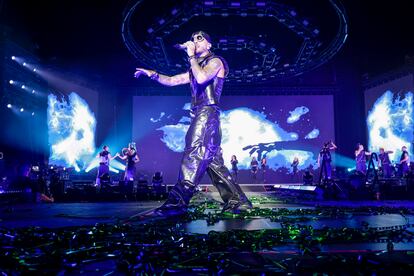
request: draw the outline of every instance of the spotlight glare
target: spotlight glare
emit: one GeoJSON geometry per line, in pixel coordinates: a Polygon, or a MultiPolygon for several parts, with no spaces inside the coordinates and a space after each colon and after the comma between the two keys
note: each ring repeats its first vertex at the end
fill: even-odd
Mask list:
{"type": "Polygon", "coordinates": [[[12,56],[11,59],[14,60],[17,58],[14,56],[12,56]]]}
{"type": "Polygon", "coordinates": [[[24,110],[24,108],[22,108],[21,107],[20,112],[23,112],[24,110]]]}
{"type": "Polygon", "coordinates": [[[9,84],[14,84],[14,81],[13,80],[9,80],[9,84]]]}
{"type": "Polygon", "coordinates": [[[22,85],[21,88],[24,89],[25,89],[25,85],[22,85]]]}
{"type": "Polygon", "coordinates": [[[10,108],[8,109],[12,108],[12,105],[11,104],[7,104],[7,108],[10,108]]]}
{"type": "Polygon", "coordinates": [[[38,70],[35,68],[34,67],[33,72],[36,72],[38,70]]]}
{"type": "Polygon", "coordinates": [[[35,92],[34,88],[32,91],[32,94],[36,93],[35,92]]]}
{"type": "Polygon", "coordinates": [[[22,65],[25,66],[27,65],[24,61],[22,65]]]}
{"type": "Polygon", "coordinates": [[[35,114],[35,112],[32,112],[31,115],[34,116],[35,114]]]}

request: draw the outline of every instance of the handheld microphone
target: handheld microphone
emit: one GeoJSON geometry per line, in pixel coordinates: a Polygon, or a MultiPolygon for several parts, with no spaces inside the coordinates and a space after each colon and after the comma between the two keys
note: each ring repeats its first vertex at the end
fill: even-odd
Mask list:
{"type": "Polygon", "coordinates": [[[175,48],[181,50],[185,50],[187,47],[183,44],[176,44],[172,46],[175,48]]]}

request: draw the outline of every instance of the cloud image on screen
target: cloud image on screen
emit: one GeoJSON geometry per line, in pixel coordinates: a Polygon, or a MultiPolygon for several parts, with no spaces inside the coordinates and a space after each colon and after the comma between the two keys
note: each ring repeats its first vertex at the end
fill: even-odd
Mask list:
{"type": "Polygon", "coordinates": [[[73,92],[68,96],[68,99],[60,98],[53,94],[48,95],[48,109],[47,114],[49,143],[50,147],[50,152],[49,163],[55,165],[67,167],[72,167],[79,171],[84,168],[90,160],[95,151],[95,135],[96,121],[94,113],[90,109],[86,101],[77,94],[73,92]]]}
{"type": "Polygon", "coordinates": [[[386,91],[383,95],[378,98],[373,105],[367,116],[367,123],[369,139],[369,150],[378,152],[380,147],[383,147],[384,149],[394,151],[390,156],[391,160],[398,161],[400,157],[402,146],[406,146],[410,154],[412,154],[412,142],[414,137],[413,110],[413,92],[408,92],[402,95],[395,94],[391,91],[386,91]]]}
{"type": "MultiPolygon", "coordinates": [[[[226,166],[230,167],[230,160],[232,155],[236,155],[239,162],[238,167],[241,173],[241,182],[251,183],[250,174],[250,163],[253,156],[260,160],[263,156],[267,158],[267,178],[271,181],[286,182],[290,181],[291,163],[296,156],[300,159],[299,169],[303,170],[316,168],[317,155],[323,142],[333,138],[333,110],[331,96],[321,96],[317,99],[307,96],[291,96],[287,97],[275,96],[267,96],[257,97],[254,104],[251,98],[245,96],[235,99],[228,97],[224,97],[220,119],[221,121],[223,158],[226,166]],[[318,107],[318,103],[322,98],[328,107],[321,112],[318,107]]],[[[134,125],[133,136],[139,146],[138,152],[141,152],[141,161],[151,156],[148,163],[142,162],[142,171],[148,171],[148,175],[153,171],[163,171],[169,181],[174,182],[177,175],[182,153],[185,146],[185,136],[191,120],[188,110],[188,97],[167,97],[172,104],[167,108],[161,107],[153,107],[151,111],[146,105],[150,102],[162,102],[161,97],[143,97],[134,98],[134,125]],[[167,114],[159,122],[152,121],[153,114],[160,114],[160,109],[167,114]],[[142,135],[143,130],[147,131],[151,129],[146,135],[142,135]]]]}

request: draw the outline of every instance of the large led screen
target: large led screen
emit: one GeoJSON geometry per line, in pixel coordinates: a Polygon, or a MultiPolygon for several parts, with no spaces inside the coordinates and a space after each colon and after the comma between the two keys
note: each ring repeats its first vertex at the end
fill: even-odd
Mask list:
{"type": "Polygon", "coordinates": [[[414,131],[413,114],[413,84],[414,82],[412,73],[391,81],[384,82],[376,86],[370,88],[365,91],[366,118],[368,137],[368,149],[377,153],[382,146],[387,151],[393,151],[390,155],[391,160],[398,164],[402,152],[401,150],[402,146],[406,146],[411,156],[413,152],[414,131]]]}
{"type": "MultiPolygon", "coordinates": [[[[236,155],[239,162],[239,183],[252,183],[253,179],[250,170],[250,163],[253,156],[260,160],[265,155],[268,167],[265,176],[267,183],[275,183],[298,182],[298,178],[292,178],[292,161],[297,156],[299,160],[299,170],[316,169],[317,154],[325,141],[334,140],[334,126],[333,95],[310,95],[308,96],[228,96],[221,99],[221,110],[222,146],[225,165],[230,168],[230,160],[232,155],[236,155]]],[[[165,182],[172,184],[176,182],[179,167],[185,143],[184,139],[191,120],[189,112],[190,107],[189,98],[182,96],[136,96],[133,100],[133,119],[132,136],[137,145],[137,150],[141,160],[137,168],[140,173],[149,176],[160,170],[163,174],[165,182]]],[[[208,177],[204,177],[202,183],[209,183],[208,177]]],[[[254,181],[260,182],[261,172],[254,181]]]]}

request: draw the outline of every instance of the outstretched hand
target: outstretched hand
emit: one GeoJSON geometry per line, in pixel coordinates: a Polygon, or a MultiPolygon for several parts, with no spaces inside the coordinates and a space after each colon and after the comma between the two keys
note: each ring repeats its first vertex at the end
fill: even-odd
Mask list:
{"type": "Polygon", "coordinates": [[[142,75],[147,75],[145,76],[149,77],[156,72],[154,72],[154,71],[142,68],[136,68],[136,72],[134,73],[134,77],[137,78],[138,78],[142,75]]]}

